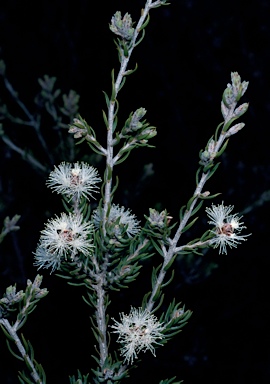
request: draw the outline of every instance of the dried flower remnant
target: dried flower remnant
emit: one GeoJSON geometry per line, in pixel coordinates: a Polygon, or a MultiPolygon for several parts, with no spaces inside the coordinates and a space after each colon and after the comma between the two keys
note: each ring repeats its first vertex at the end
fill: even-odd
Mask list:
{"type": "Polygon", "coordinates": [[[154,344],[163,345],[157,341],[161,339],[165,336],[161,333],[165,329],[162,323],[160,323],[156,317],[150,313],[147,309],[143,310],[141,309],[131,308],[130,314],[126,315],[122,313],[120,314],[121,322],[114,321],[115,325],[110,326],[116,330],[112,332],[119,334],[117,341],[123,345],[121,349],[121,355],[125,357],[125,361],[131,364],[138,358],[137,354],[141,351],[145,351],[150,350],[155,357],[155,351],[154,344]]]}
{"type": "Polygon", "coordinates": [[[63,162],[51,172],[48,179],[47,184],[52,190],[57,192],[57,193],[65,195],[71,198],[74,197],[80,199],[82,195],[89,200],[89,196],[93,198],[92,192],[96,193],[98,188],[96,184],[102,180],[98,175],[97,170],[93,167],[85,163],[78,163],[72,164],[63,162]]]}
{"type": "Polygon", "coordinates": [[[212,208],[206,208],[207,214],[211,220],[207,222],[215,227],[211,232],[215,235],[210,241],[210,245],[211,243],[215,248],[219,247],[219,253],[226,254],[228,253],[226,247],[227,245],[231,248],[236,246],[243,241],[247,240],[244,238],[250,235],[239,235],[242,229],[246,228],[241,221],[242,216],[237,216],[237,214],[231,214],[234,206],[224,206],[222,201],[222,204],[216,206],[212,204],[212,208]]]}

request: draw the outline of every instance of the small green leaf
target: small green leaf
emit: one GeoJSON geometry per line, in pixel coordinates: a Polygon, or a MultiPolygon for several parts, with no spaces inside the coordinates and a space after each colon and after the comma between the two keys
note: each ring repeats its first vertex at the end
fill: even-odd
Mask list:
{"type": "Polygon", "coordinates": [[[190,217],[197,213],[202,206],[203,205],[203,201],[200,201],[196,208],[193,209],[190,215],[190,217]]]}
{"type": "Polygon", "coordinates": [[[148,12],[147,17],[146,21],[142,24],[142,25],[139,30],[140,31],[142,31],[148,24],[150,20],[150,15],[148,12]]]}
{"type": "Polygon", "coordinates": [[[129,70],[124,73],[124,76],[127,76],[133,73],[137,70],[138,66],[136,62],[135,68],[133,70],[129,70]]]}
{"type": "Polygon", "coordinates": [[[219,164],[218,162],[210,172],[208,175],[207,180],[209,180],[215,172],[220,164],[220,161],[219,164]]]}
{"type": "Polygon", "coordinates": [[[104,109],[103,111],[102,109],[103,119],[107,129],[109,128],[107,117],[105,111],[104,113],[104,109]]]}
{"type": "Polygon", "coordinates": [[[185,205],[181,207],[180,210],[179,214],[180,220],[181,221],[182,221],[184,214],[185,208],[186,210],[186,205],[185,205]]]}
{"type": "Polygon", "coordinates": [[[221,122],[217,127],[215,133],[215,142],[219,141],[218,140],[220,127],[221,128],[223,126],[224,122],[221,122]]]}
{"type": "Polygon", "coordinates": [[[187,231],[187,230],[191,228],[191,226],[195,223],[198,218],[197,216],[194,220],[193,218],[193,221],[188,224],[182,229],[181,233],[183,233],[187,231]]]}
{"type": "Polygon", "coordinates": [[[20,356],[18,355],[12,350],[9,342],[7,338],[6,341],[6,342],[9,350],[12,355],[19,360],[24,361],[24,359],[20,356]]]}
{"type": "Polygon", "coordinates": [[[107,107],[109,110],[110,105],[110,101],[108,96],[106,92],[104,90],[103,92],[104,94],[107,107]]]}
{"type": "Polygon", "coordinates": [[[145,29],[142,30],[142,35],[140,39],[135,43],[134,47],[138,46],[142,41],[144,39],[145,35],[145,29]]]}
{"type": "Polygon", "coordinates": [[[2,329],[2,330],[5,335],[9,340],[14,341],[13,337],[7,332],[4,326],[0,323],[0,325],[2,329]]]}
{"type": "Polygon", "coordinates": [[[163,269],[165,270],[163,271],[166,271],[170,268],[174,261],[177,255],[176,253],[171,259],[165,266],[163,269]]]}
{"type": "Polygon", "coordinates": [[[126,76],[125,78],[124,76],[119,87],[118,91],[120,91],[124,85],[126,80],[126,76]]]}
{"type": "Polygon", "coordinates": [[[215,157],[217,158],[218,157],[222,155],[222,154],[225,150],[229,141],[229,140],[228,138],[220,150],[217,152],[215,157]]]}
{"type": "Polygon", "coordinates": [[[193,202],[197,197],[196,195],[194,196],[192,196],[188,202],[187,205],[187,209],[189,212],[190,208],[190,207],[193,202]]]}
{"type": "Polygon", "coordinates": [[[154,247],[159,254],[163,257],[164,257],[164,254],[162,250],[158,245],[155,240],[151,238],[151,242],[154,247]]]}
{"type": "Polygon", "coordinates": [[[132,148],[123,155],[121,155],[121,157],[113,164],[116,165],[120,164],[125,161],[130,154],[130,151],[132,148]]]}
{"type": "Polygon", "coordinates": [[[163,288],[169,285],[172,281],[174,277],[174,270],[172,270],[172,275],[170,279],[165,283],[162,284],[162,288],[163,288]]]}

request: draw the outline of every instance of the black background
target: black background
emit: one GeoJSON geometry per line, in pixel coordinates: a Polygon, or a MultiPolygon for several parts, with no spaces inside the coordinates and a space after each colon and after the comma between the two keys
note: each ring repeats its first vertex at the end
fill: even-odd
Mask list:
{"type": "MultiPolygon", "coordinates": [[[[230,79],[230,71],[238,71],[243,79],[251,82],[243,101],[251,102],[249,110],[241,119],[247,126],[231,139],[219,170],[206,186],[212,193],[223,192],[214,202],[235,205],[235,211],[240,212],[252,207],[244,218],[248,233],[253,233],[247,242],[225,255],[219,255],[217,250],[208,251],[202,262],[195,258],[193,269],[180,260],[176,265],[175,285],[166,292],[167,303],[174,296],[194,312],[183,332],[167,345],[157,350],[156,359],[148,352],[127,382],[155,382],[175,375],[187,384],[206,383],[270,383],[269,318],[269,265],[268,232],[269,202],[259,205],[254,204],[269,187],[269,123],[270,101],[269,89],[270,45],[270,2],[265,0],[215,2],[208,0],[172,0],[172,5],[151,11],[151,20],[144,40],[134,52],[129,68],[138,63],[138,71],[127,79],[127,83],[119,95],[120,109],[120,122],[124,122],[130,112],[140,107],[147,108],[147,120],[158,128],[158,135],[152,142],[157,148],[136,150],[115,172],[121,177],[116,202],[130,207],[141,221],[150,207],[166,208],[177,221],[180,206],[186,203],[194,189],[199,150],[203,148],[221,120],[220,103],[222,93],[230,79]],[[154,173],[147,182],[141,183],[144,164],[153,163],[154,173]],[[208,277],[206,272],[214,262],[217,266],[208,277]]],[[[105,132],[101,111],[105,106],[102,90],[110,91],[110,70],[119,68],[112,34],[107,26],[116,10],[131,13],[133,20],[138,20],[144,2],[119,0],[98,2],[80,0],[67,2],[59,1],[0,1],[0,39],[1,55],[7,65],[7,76],[29,108],[34,108],[33,99],[39,88],[37,78],[46,74],[57,77],[57,85],[65,92],[74,88],[80,95],[80,113],[96,130],[97,136],[104,140],[105,132]]],[[[80,290],[67,286],[65,282],[44,271],[44,285],[51,291],[30,317],[23,331],[35,347],[36,357],[47,373],[48,382],[67,383],[69,375],[75,374],[78,367],[84,374],[96,365],[90,356],[94,353],[89,318],[89,309],[82,303],[80,290]]],[[[28,278],[34,280],[33,255],[44,221],[53,214],[61,212],[60,198],[47,191],[44,177],[38,174],[25,162],[1,143],[1,220],[16,213],[21,215],[21,230],[7,237],[1,247],[1,294],[7,285],[18,283],[18,289],[23,286],[28,278]]],[[[3,335],[1,335],[0,383],[18,383],[16,371],[23,367],[7,352],[3,335]]],[[[130,305],[139,305],[144,291],[139,290],[135,283],[129,290],[113,295],[112,311],[116,317],[118,311],[128,312],[130,305]]],[[[29,128],[24,128],[15,136],[28,148],[35,147],[29,128]]],[[[143,288],[148,285],[152,266],[146,263],[145,270],[138,282],[143,288]]],[[[200,235],[207,227],[202,209],[201,217],[191,235],[200,235]]],[[[0,99],[8,104],[2,82],[0,99]]],[[[90,149],[84,144],[80,148],[81,157],[90,149]]],[[[50,140],[50,128],[43,134],[50,140]]],[[[100,163],[98,167],[102,175],[104,163],[100,163]]]]}

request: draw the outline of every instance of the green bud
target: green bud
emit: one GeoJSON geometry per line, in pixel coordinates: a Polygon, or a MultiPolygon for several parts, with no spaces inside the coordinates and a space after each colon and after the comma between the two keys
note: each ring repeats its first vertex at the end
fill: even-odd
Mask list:
{"type": "Polygon", "coordinates": [[[39,288],[42,282],[43,278],[43,276],[41,275],[37,275],[35,278],[34,282],[33,283],[33,287],[38,288],[39,288]]]}
{"type": "Polygon", "coordinates": [[[4,297],[0,300],[0,304],[8,304],[9,302],[9,300],[5,297],[4,297]]]}
{"type": "Polygon", "coordinates": [[[249,82],[245,81],[243,81],[242,84],[242,92],[241,96],[243,96],[243,95],[246,91],[248,87],[249,82]]]}
{"type": "Polygon", "coordinates": [[[231,84],[228,84],[228,85],[223,94],[223,96],[222,98],[225,105],[225,106],[230,107],[231,104],[235,102],[235,98],[231,84]]]}
{"type": "Polygon", "coordinates": [[[47,289],[45,288],[43,289],[39,289],[35,294],[35,298],[40,299],[44,297],[49,293],[47,289]]]}
{"type": "Polygon", "coordinates": [[[15,296],[16,292],[16,286],[10,286],[6,288],[6,294],[5,294],[8,300],[11,301],[12,301],[14,296],[15,296]]]}
{"type": "Polygon", "coordinates": [[[232,72],[231,75],[231,79],[233,88],[235,88],[239,93],[241,86],[241,78],[239,74],[237,73],[239,72],[232,72]]]}
{"type": "Polygon", "coordinates": [[[25,294],[22,290],[20,291],[15,295],[13,299],[13,303],[17,303],[23,300],[23,299],[25,295],[25,294]]]}
{"type": "Polygon", "coordinates": [[[154,209],[150,208],[149,210],[150,214],[148,218],[148,220],[150,223],[150,225],[155,227],[156,226],[162,228],[165,226],[165,219],[167,214],[166,210],[164,210],[160,213],[154,209]]]}
{"type": "Polygon", "coordinates": [[[235,117],[239,117],[243,115],[247,110],[249,105],[248,103],[243,103],[243,104],[239,106],[239,107],[235,109],[233,116],[235,117]]]}
{"type": "Polygon", "coordinates": [[[130,128],[134,131],[138,130],[138,129],[142,128],[143,124],[140,121],[144,116],[146,113],[147,112],[145,108],[140,108],[136,110],[132,116],[132,118],[130,124],[130,128]]]}
{"type": "Polygon", "coordinates": [[[200,159],[204,162],[208,162],[210,159],[210,154],[209,152],[205,150],[206,151],[203,151],[200,155],[200,159]]]}
{"type": "Polygon", "coordinates": [[[231,136],[231,135],[235,134],[242,129],[245,125],[244,123],[239,123],[231,127],[227,133],[227,137],[231,136]]]}
{"type": "Polygon", "coordinates": [[[152,127],[153,128],[147,128],[143,130],[143,131],[138,134],[137,139],[140,140],[148,140],[156,136],[157,134],[156,129],[152,127]]]}
{"type": "Polygon", "coordinates": [[[87,129],[87,124],[81,117],[79,118],[74,118],[73,121],[73,125],[72,123],[69,127],[69,133],[73,133],[74,134],[74,138],[80,138],[86,135],[87,135],[88,130],[87,129]]]}

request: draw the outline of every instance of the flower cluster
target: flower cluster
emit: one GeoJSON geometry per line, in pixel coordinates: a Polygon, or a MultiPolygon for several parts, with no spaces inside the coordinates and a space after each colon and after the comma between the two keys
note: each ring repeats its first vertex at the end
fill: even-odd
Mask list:
{"type": "Polygon", "coordinates": [[[35,266],[46,268],[52,267],[52,271],[60,268],[61,262],[64,258],[70,257],[72,260],[78,253],[82,253],[85,255],[90,255],[93,247],[92,240],[88,237],[92,234],[93,228],[92,224],[88,223],[83,223],[83,219],[82,215],[66,214],[62,212],[61,216],[49,221],[46,225],[44,230],[41,233],[40,241],[35,254],[35,266]]]}
{"type": "Polygon", "coordinates": [[[164,336],[161,332],[166,328],[158,320],[155,316],[150,314],[149,310],[142,310],[142,308],[137,309],[132,307],[129,315],[120,314],[121,322],[114,321],[115,325],[110,326],[116,330],[112,333],[119,333],[118,342],[123,344],[121,351],[121,355],[125,357],[125,361],[132,364],[134,360],[138,358],[137,355],[140,351],[150,350],[155,357],[155,349],[153,344],[163,345],[156,340],[162,339],[164,336]]]}
{"type": "Polygon", "coordinates": [[[74,197],[79,200],[83,196],[88,199],[90,195],[93,199],[92,193],[96,191],[97,187],[96,184],[102,180],[98,175],[97,170],[93,167],[85,163],[78,163],[72,164],[63,162],[51,172],[48,179],[47,184],[52,190],[60,194],[66,195],[70,198],[74,197]]]}
{"type": "Polygon", "coordinates": [[[219,253],[227,254],[226,246],[228,245],[230,248],[235,247],[242,241],[247,240],[244,238],[250,235],[239,235],[242,229],[246,228],[240,220],[242,216],[238,217],[237,214],[231,214],[234,206],[224,206],[222,201],[222,204],[216,206],[212,204],[212,208],[206,208],[207,214],[211,220],[207,222],[215,227],[211,232],[215,236],[209,241],[215,248],[219,247],[219,253]]]}
{"type": "MultiPolygon", "coordinates": [[[[139,232],[140,229],[139,222],[136,217],[129,209],[125,210],[125,207],[119,207],[119,205],[112,204],[109,215],[108,219],[108,223],[110,226],[112,231],[116,237],[121,235],[125,226],[125,231],[130,238],[139,232]]],[[[93,223],[98,230],[102,219],[102,212],[99,208],[93,212],[92,219],[93,223]]]]}
{"type": "Polygon", "coordinates": [[[150,208],[149,210],[150,214],[148,218],[147,218],[150,223],[150,225],[154,227],[156,226],[160,228],[164,228],[170,222],[172,218],[172,216],[169,216],[166,210],[164,210],[161,212],[159,212],[154,209],[150,208]]]}
{"type": "Polygon", "coordinates": [[[109,26],[111,30],[111,31],[118,35],[120,35],[123,39],[127,40],[131,40],[133,36],[134,32],[134,28],[132,26],[132,21],[131,17],[127,12],[122,19],[121,12],[117,11],[111,20],[111,24],[109,26]]]}

